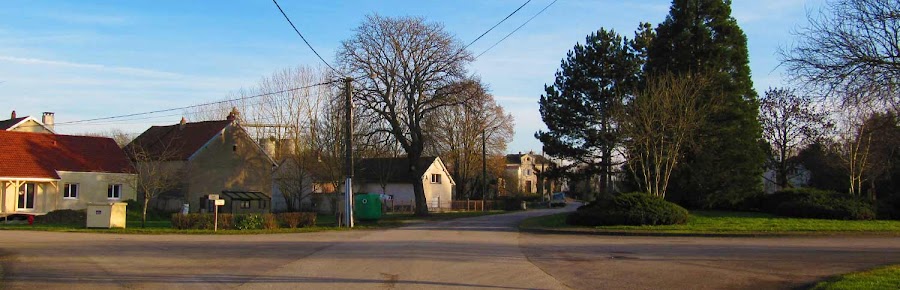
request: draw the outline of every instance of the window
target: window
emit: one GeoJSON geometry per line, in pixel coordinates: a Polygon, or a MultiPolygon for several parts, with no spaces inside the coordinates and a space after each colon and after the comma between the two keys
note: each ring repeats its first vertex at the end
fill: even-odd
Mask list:
{"type": "Polygon", "coordinates": [[[527,157],[525,157],[524,160],[525,162],[529,162],[531,160],[527,157]]]}
{"type": "Polygon", "coordinates": [[[243,209],[249,209],[250,207],[250,201],[241,201],[240,204],[240,208],[243,209]]]}
{"type": "Polygon", "coordinates": [[[441,175],[439,174],[432,174],[431,177],[431,183],[441,183],[441,175]]]}
{"type": "Polygon", "coordinates": [[[64,189],[63,198],[66,199],[78,199],[79,184],[67,183],[64,185],[64,189]]]}
{"type": "Polygon", "coordinates": [[[121,192],[122,184],[110,184],[108,187],[108,199],[120,199],[121,197],[121,192]]]}
{"type": "Polygon", "coordinates": [[[527,193],[533,193],[533,190],[532,181],[526,181],[526,185],[525,185],[527,193]]]}
{"type": "Polygon", "coordinates": [[[531,169],[525,169],[524,171],[524,175],[526,176],[530,176],[531,174],[531,169]]]}
{"type": "Polygon", "coordinates": [[[19,188],[17,204],[17,210],[33,210],[34,208],[35,188],[35,184],[31,183],[25,183],[19,188]]]}
{"type": "Polygon", "coordinates": [[[264,209],[266,208],[266,204],[264,200],[259,200],[258,203],[258,208],[260,209],[264,209]]]}

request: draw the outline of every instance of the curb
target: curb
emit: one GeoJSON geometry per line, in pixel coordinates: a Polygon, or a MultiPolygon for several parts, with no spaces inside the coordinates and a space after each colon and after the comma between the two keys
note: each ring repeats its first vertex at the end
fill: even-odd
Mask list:
{"type": "Polygon", "coordinates": [[[540,234],[584,235],[593,236],[625,236],[648,237],[708,237],[749,238],[788,237],[840,237],[844,236],[849,237],[899,237],[900,233],[860,232],[821,232],[799,233],[785,233],[781,232],[771,233],[682,233],[660,232],[647,232],[625,231],[602,230],[584,229],[585,230],[573,229],[533,228],[524,228],[520,227],[518,231],[527,233],[540,234]]]}

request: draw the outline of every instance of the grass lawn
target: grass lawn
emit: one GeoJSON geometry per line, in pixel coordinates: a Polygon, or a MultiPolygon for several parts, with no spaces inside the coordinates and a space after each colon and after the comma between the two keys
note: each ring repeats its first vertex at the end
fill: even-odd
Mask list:
{"type": "Polygon", "coordinates": [[[900,235],[900,221],[855,221],[812,219],[781,217],[764,213],[711,211],[692,211],[687,223],[682,225],[646,226],[600,226],[592,228],[571,226],[564,223],[566,214],[560,214],[529,219],[523,222],[520,226],[524,228],[565,228],[582,230],[587,229],[609,232],[636,233],[691,234],[795,234],[862,233],[896,235],[900,235]]]}
{"type": "Polygon", "coordinates": [[[835,277],[819,283],[811,289],[818,290],[856,289],[900,289],[900,265],[894,265],[892,266],[878,268],[866,271],[846,274],[835,277]]]}
{"type": "MultiPolygon", "coordinates": [[[[154,217],[149,216],[145,228],[140,227],[141,223],[140,215],[127,214],[126,229],[87,229],[80,226],[61,224],[37,224],[32,226],[25,224],[0,224],[0,230],[30,230],[66,232],[115,233],[126,234],[213,234],[213,230],[180,230],[172,228],[170,220],[158,216],[154,217]]],[[[372,229],[396,227],[406,225],[430,221],[436,221],[503,213],[503,211],[487,211],[485,212],[455,212],[433,213],[427,217],[418,217],[411,214],[387,214],[380,221],[374,222],[361,221],[357,223],[357,229],[372,229]]],[[[321,215],[317,216],[316,226],[292,229],[288,228],[249,230],[218,230],[215,234],[267,234],[312,232],[347,229],[335,227],[336,218],[332,215],[321,215]]]]}

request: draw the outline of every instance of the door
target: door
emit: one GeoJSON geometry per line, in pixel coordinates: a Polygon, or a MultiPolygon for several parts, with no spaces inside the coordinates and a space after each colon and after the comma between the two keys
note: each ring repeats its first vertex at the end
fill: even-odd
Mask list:
{"type": "Polygon", "coordinates": [[[26,183],[19,187],[18,195],[17,210],[34,210],[35,186],[33,183],[26,183]]]}

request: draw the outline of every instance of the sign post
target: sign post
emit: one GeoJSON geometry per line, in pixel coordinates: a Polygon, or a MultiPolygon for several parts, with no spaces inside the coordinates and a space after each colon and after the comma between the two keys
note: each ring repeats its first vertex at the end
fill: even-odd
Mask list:
{"type": "Polygon", "coordinates": [[[210,194],[207,198],[215,203],[213,203],[214,207],[214,232],[217,232],[218,216],[218,207],[224,205],[225,201],[224,199],[219,199],[219,195],[217,194],[210,194]]]}

